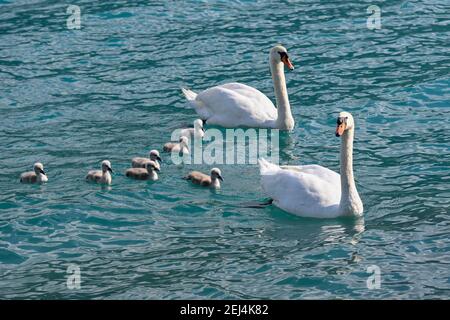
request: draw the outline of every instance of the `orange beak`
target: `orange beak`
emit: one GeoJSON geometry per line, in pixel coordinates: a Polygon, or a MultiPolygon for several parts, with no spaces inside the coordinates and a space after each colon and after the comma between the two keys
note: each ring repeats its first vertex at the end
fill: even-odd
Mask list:
{"type": "Polygon", "coordinates": [[[344,132],[346,128],[346,124],[344,123],[337,125],[335,135],[336,133],[336,137],[341,137],[344,132]]]}
{"type": "Polygon", "coordinates": [[[286,56],[285,56],[281,58],[281,60],[289,69],[290,70],[294,70],[294,66],[291,62],[289,58],[286,56]]]}

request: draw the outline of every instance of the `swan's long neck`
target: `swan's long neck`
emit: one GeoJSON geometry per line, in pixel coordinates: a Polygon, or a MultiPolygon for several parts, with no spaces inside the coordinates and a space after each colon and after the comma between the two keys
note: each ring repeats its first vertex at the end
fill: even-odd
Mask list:
{"type": "Polygon", "coordinates": [[[353,150],[354,128],[346,130],[342,136],[342,140],[340,154],[340,166],[341,188],[341,198],[339,206],[340,211],[347,215],[354,215],[358,216],[362,214],[363,206],[355,185],[353,170],[353,150]]]}
{"type": "Polygon", "coordinates": [[[276,128],[284,130],[292,130],[294,126],[294,120],[292,116],[287,90],[283,63],[270,59],[270,65],[276,99],[277,108],[278,116],[276,122],[276,128]]]}

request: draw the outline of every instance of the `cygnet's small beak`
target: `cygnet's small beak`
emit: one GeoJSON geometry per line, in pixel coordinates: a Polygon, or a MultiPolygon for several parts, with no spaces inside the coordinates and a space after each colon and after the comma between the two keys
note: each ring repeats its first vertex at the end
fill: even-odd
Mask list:
{"type": "Polygon", "coordinates": [[[45,171],[43,169],[39,169],[39,172],[44,175],[46,175],[45,171]]]}
{"type": "Polygon", "coordinates": [[[111,167],[107,167],[107,170],[111,173],[113,173],[113,171],[111,167]]]}
{"type": "Polygon", "coordinates": [[[224,180],[222,176],[220,175],[218,175],[218,179],[222,181],[223,183],[224,180]]]}
{"type": "Polygon", "coordinates": [[[160,156],[156,156],[156,159],[160,162],[162,162],[162,160],[160,156]]]}
{"type": "Polygon", "coordinates": [[[160,172],[160,169],[156,167],[153,167],[153,171],[154,170],[158,172],[160,172]]]}

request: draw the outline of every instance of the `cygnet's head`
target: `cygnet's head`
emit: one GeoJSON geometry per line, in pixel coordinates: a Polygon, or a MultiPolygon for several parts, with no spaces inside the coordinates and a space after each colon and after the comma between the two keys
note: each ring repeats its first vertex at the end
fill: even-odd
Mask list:
{"type": "Polygon", "coordinates": [[[44,169],[43,164],[39,162],[38,162],[36,163],[35,163],[33,168],[35,173],[38,175],[39,174],[41,174],[46,175],[44,169]]]}
{"type": "Polygon", "coordinates": [[[200,119],[196,119],[194,122],[194,128],[198,130],[200,130],[204,132],[203,123],[204,122],[200,119]]]}
{"type": "Polygon", "coordinates": [[[110,161],[106,160],[104,160],[104,162],[103,160],[101,164],[102,168],[102,171],[105,172],[109,171],[111,173],[113,172],[112,169],[110,161]]]}
{"type": "Polygon", "coordinates": [[[152,171],[160,171],[155,161],[150,161],[148,162],[147,162],[145,166],[146,166],[147,171],[151,172],[152,171]]]}
{"type": "Polygon", "coordinates": [[[349,130],[354,128],[354,121],[352,115],[348,112],[340,112],[338,117],[337,119],[336,136],[339,137],[343,135],[345,131],[349,130]]]}
{"type": "Polygon", "coordinates": [[[223,181],[223,176],[222,178],[220,169],[216,168],[213,168],[211,171],[211,178],[214,179],[218,179],[222,181],[223,181]]]}
{"type": "Polygon", "coordinates": [[[151,149],[149,158],[153,161],[157,161],[161,162],[162,160],[158,151],[159,150],[152,150],[151,149]]]}
{"type": "Polygon", "coordinates": [[[270,60],[275,62],[276,63],[282,63],[290,70],[294,70],[294,66],[290,60],[287,52],[286,48],[281,45],[276,45],[278,46],[273,47],[270,52],[270,60]]]}
{"type": "Polygon", "coordinates": [[[180,144],[187,146],[189,141],[189,139],[185,136],[181,136],[179,140],[180,144]]]}

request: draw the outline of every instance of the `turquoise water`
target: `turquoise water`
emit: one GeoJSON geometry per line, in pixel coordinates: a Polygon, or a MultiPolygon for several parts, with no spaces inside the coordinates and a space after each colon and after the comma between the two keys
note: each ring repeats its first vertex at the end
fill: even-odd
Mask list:
{"type": "Polygon", "coordinates": [[[450,298],[449,184],[450,146],[450,25],[450,4],[445,1],[376,1],[381,8],[382,30],[366,29],[367,10],[372,1],[113,1],[75,1],[81,8],[81,30],[67,30],[67,3],[36,1],[0,1],[0,163],[0,298],[118,298],[122,299],[241,298],[305,299],[310,298],[450,298]],[[252,85],[274,99],[267,59],[269,48],[280,41],[286,46],[297,69],[286,76],[296,127],[291,134],[282,134],[280,161],[285,164],[319,164],[339,170],[339,139],[334,137],[335,117],[340,110],[351,111],[357,123],[354,158],[357,186],[365,207],[364,219],[315,220],[294,217],[272,206],[263,209],[245,208],[244,203],[266,199],[259,185],[259,173],[256,165],[220,165],[225,181],[221,190],[214,192],[190,185],[180,178],[191,169],[208,170],[208,165],[174,166],[166,156],[158,183],[132,181],[123,176],[132,156],[143,156],[169,140],[171,130],[188,125],[197,117],[187,106],[178,89],[183,85],[198,91],[220,83],[237,81],[252,85]],[[86,183],[83,176],[108,158],[116,172],[110,190],[86,183]],[[50,182],[41,186],[19,184],[18,177],[38,160],[44,163],[50,182]],[[66,269],[72,263],[81,268],[81,288],[68,290],[66,269]],[[381,268],[381,289],[369,290],[366,285],[371,264],[381,268]]]}

